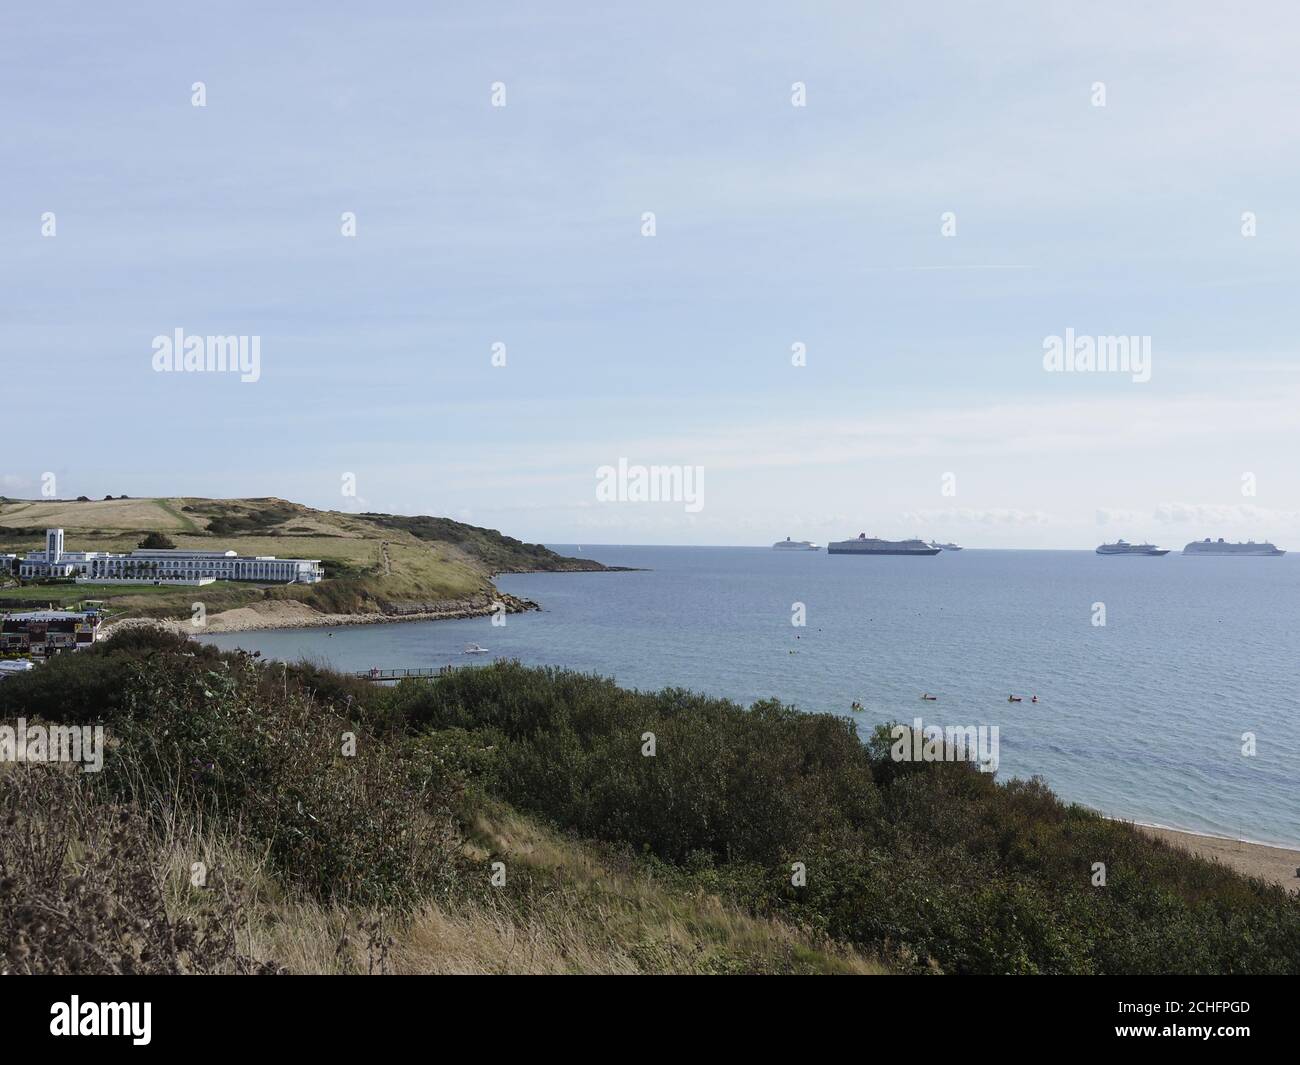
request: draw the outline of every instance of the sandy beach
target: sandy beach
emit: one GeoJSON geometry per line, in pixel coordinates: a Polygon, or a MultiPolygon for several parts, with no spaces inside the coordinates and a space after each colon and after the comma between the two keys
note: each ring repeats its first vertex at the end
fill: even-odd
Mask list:
{"type": "Polygon", "coordinates": [[[305,604],[290,600],[270,600],[209,615],[202,626],[195,626],[189,621],[143,618],[127,618],[106,624],[103,634],[107,635],[114,629],[144,625],[166,629],[187,635],[207,633],[225,633],[272,629],[307,628],[334,628],[346,626],[480,617],[493,614],[495,601],[504,603],[507,614],[540,609],[536,603],[503,593],[491,597],[482,596],[439,604],[439,609],[406,611],[399,613],[331,614],[318,611],[305,604]]]}
{"type": "Polygon", "coordinates": [[[1300,866],[1300,850],[1197,834],[1135,823],[1136,828],[1149,835],[1163,840],[1208,860],[1216,860],[1245,875],[1259,878],[1284,887],[1293,892],[1300,893],[1300,878],[1296,875],[1300,866]]]}

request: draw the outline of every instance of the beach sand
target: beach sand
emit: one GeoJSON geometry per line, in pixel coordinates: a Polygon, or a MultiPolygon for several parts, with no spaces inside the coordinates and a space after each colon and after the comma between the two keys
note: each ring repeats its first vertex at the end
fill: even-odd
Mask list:
{"type": "Polygon", "coordinates": [[[495,603],[504,603],[508,614],[541,609],[535,602],[503,593],[492,596],[483,595],[437,604],[437,609],[409,610],[399,613],[331,614],[320,612],[303,603],[290,600],[267,600],[213,614],[207,617],[204,625],[197,627],[186,621],[148,618],[126,618],[107,623],[101,631],[101,639],[117,629],[141,626],[161,628],[188,636],[273,629],[324,628],[417,621],[462,619],[487,616],[495,612],[495,603]]]}
{"type": "Polygon", "coordinates": [[[1217,860],[1240,873],[1283,886],[1293,892],[1300,892],[1300,878],[1296,876],[1300,863],[1300,850],[1296,850],[1191,833],[1138,824],[1134,826],[1139,830],[1209,860],[1217,860]]]}

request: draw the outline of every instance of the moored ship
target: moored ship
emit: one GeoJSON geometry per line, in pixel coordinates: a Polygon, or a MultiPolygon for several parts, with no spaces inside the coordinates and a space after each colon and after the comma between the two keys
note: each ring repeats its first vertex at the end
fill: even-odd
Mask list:
{"type": "Polygon", "coordinates": [[[1203,540],[1188,543],[1183,550],[1183,555],[1226,555],[1275,557],[1285,555],[1286,551],[1278,548],[1270,542],[1257,543],[1253,541],[1230,543],[1221,538],[1214,542],[1207,538],[1203,540]]]}
{"type": "Polygon", "coordinates": [[[933,540],[929,542],[929,546],[945,551],[961,551],[962,547],[953,543],[939,543],[933,540]]]}
{"type": "Polygon", "coordinates": [[[829,554],[896,555],[919,555],[932,556],[940,553],[940,548],[930,546],[918,538],[899,541],[892,541],[866,537],[865,533],[860,533],[857,539],[829,543],[827,549],[829,554]]]}
{"type": "Polygon", "coordinates": [[[1131,544],[1121,539],[1113,544],[1102,544],[1096,549],[1096,553],[1102,555],[1135,555],[1162,556],[1169,553],[1169,549],[1162,549],[1148,543],[1140,544],[1131,544]]]}
{"type": "Polygon", "coordinates": [[[796,551],[820,551],[820,546],[814,542],[808,541],[793,541],[789,536],[783,541],[778,541],[772,545],[773,550],[796,551]]]}

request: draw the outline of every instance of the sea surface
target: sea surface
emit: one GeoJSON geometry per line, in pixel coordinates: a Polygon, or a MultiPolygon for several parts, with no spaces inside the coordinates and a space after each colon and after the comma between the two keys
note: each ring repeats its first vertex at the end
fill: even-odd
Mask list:
{"type": "Polygon", "coordinates": [[[632,688],[681,686],[747,703],[770,695],[804,709],[853,716],[862,727],[921,716],[926,724],[999,726],[1001,779],[1041,775],[1059,796],[1129,820],[1300,848],[1300,558],[1101,557],[1092,552],[967,550],[930,557],[858,557],[745,548],[550,545],[560,552],[642,569],[632,572],[505,575],[496,580],[501,590],[538,601],[543,611],[509,616],[503,627],[482,619],[224,634],[208,638],[222,648],[242,647],[281,660],[311,659],[345,670],[466,664],[498,657],[600,673],[632,688]],[[462,649],[474,641],[492,654],[467,657],[462,649]],[[798,603],[805,607],[806,625],[792,625],[798,603]],[[1242,754],[1248,732],[1254,737],[1254,755],[1242,754]]]}

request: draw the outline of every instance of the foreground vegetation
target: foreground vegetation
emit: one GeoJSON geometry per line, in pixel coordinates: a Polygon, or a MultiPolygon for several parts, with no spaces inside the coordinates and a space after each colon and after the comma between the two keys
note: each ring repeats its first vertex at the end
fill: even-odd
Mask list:
{"type": "Polygon", "coordinates": [[[0,972],[350,972],[875,973],[884,969],[863,953],[688,885],[622,848],[579,839],[510,808],[475,786],[472,764],[486,752],[471,737],[418,735],[399,728],[356,695],[383,696],[310,668],[288,669],[193,645],[153,630],[123,630],[93,651],[60,658],[0,688],[0,723],[23,715],[53,722],[105,722],[111,746],[101,774],[85,774],[59,766],[0,766],[0,972]]]}
{"type": "Polygon", "coordinates": [[[1300,971],[1300,899],[1063,803],[1036,781],[999,785],[967,764],[893,763],[883,734],[860,740],[851,721],[764,702],[749,708],[679,690],[632,693],[599,678],[501,663],[383,690],[306,665],[269,664],[138,629],[0,684],[0,722],[22,714],[58,722],[104,722],[112,741],[102,774],[82,774],[41,766],[0,768],[0,939],[4,971],[327,971],[730,972],[1215,973],[1300,971]],[[95,950],[76,944],[87,919],[96,927],[95,950]],[[1105,886],[1095,884],[1095,863],[1105,863],[1105,886]]]}

